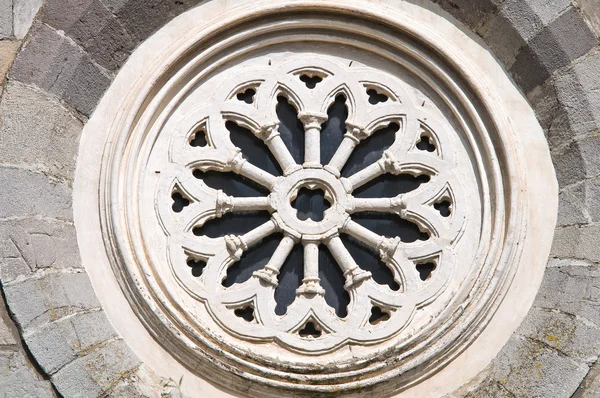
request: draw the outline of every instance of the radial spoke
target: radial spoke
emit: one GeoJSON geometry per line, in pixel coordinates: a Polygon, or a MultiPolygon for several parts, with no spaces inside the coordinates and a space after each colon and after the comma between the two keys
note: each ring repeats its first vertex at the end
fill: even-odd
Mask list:
{"type": "Polygon", "coordinates": [[[372,212],[376,212],[393,213],[401,215],[406,206],[405,194],[400,194],[395,197],[389,198],[352,198],[351,204],[347,210],[350,214],[369,211],[372,212]]]}
{"type": "Polygon", "coordinates": [[[239,261],[244,251],[257,243],[266,237],[279,230],[277,223],[272,219],[241,236],[229,235],[224,237],[227,249],[234,261],[239,261]]]}
{"type": "Polygon", "coordinates": [[[264,268],[253,273],[253,276],[259,278],[264,281],[273,286],[277,286],[278,284],[277,276],[297,241],[291,235],[285,234],[271,258],[264,268]]]}
{"type": "Polygon", "coordinates": [[[347,131],[344,135],[343,140],[331,159],[329,163],[325,168],[332,172],[337,176],[339,176],[343,168],[354,150],[360,141],[368,137],[364,130],[360,129],[359,127],[353,126],[346,122],[347,131]]]}
{"type": "Polygon", "coordinates": [[[363,270],[357,265],[353,258],[344,245],[338,235],[336,235],[326,240],[325,243],[335,260],[342,270],[345,278],[344,288],[348,289],[366,279],[371,278],[371,273],[363,270]]]}
{"type": "Polygon", "coordinates": [[[248,178],[257,183],[271,190],[272,190],[277,178],[271,174],[256,166],[246,161],[238,168],[232,170],[235,172],[243,176],[248,178]]]}
{"type": "Polygon", "coordinates": [[[320,142],[321,126],[327,119],[327,115],[317,113],[301,112],[299,116],[300,121],[303,123],[305,132],[305,158],[304,167],[309,168],[322,168],[320,160],[320,142]]]}
{"type": "Polygon", "coordinates": [[[286,146],[280,135],[277,124],[274,125],[262,128],[260,132],[256,135],[263,140],[265,144],[269,149],[282,169],[284,175],[287,175],[302,167],[296,163],[292,155],[286,146]]]}
{"type": "Polygon", "coordinates": [[[324,296],[325,291],[320,284],[318,259],[319,255],[319,240],[306,240],[303,242],[304,248],[304,270],[302,284],[296,291],[298,295],[303,294],[312,295],[316,294],[324,296]]]}

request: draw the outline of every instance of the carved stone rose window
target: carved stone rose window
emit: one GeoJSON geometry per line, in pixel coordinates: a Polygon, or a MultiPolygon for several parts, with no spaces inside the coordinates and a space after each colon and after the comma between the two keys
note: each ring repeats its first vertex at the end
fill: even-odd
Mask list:
{"type": "Polygon", "coordinates": [[[463,147],[456,132],[430,98],[399,78],[361,63],[360,57],[348,58],[303,51],[299,47],[297,52],[273,51],[222,71],[185,100],[191,111],[164,128],[149,160],[148,196],[157,185],[155,199],[157,216],[167,238],[168,262],[180,285],[201,302],[225,331],[253,341],[276,341],[281,345],[307,354],[328,351],[348,343],[368,344],[383,341],[401,332],[412,322],[417,325],[423,322],[416,312],[432,303],[461,270],[455,270],[457,256],[467,265],[475,254],[468,241],[479,239],[475,233],[480,227],[480,206],[469,199],[479,196],[472,167],[467,149],[463,147]],[[325,267],[337,267],[344,278],[338,281],[349,296],[348,306],[337,311],[326,301],[327,289],[320,281],[325,267]],[[302,190],[321,191],[328,208],[314,221],[297,210],[302,190]],[[301,282],[292,298],[274,294],[280,285],[293,283],[292,278],[281,279],[281,270],[294,265],[289,256],[301,256],[301,270],[288,270],[301,275],[301,282]],[[235,196],[243,182],[266,194],[259,196],[235,196]],[[232,285],[228,281],[228,270],[238,268],[247,277],[232,285]],[[237,216],[225,220],[228,213],[250,212],[252,217],[237,216]],[[262,250],[262,256],[252,255],[241,261],[251,250],[262,250]],[[349,252],[348,244],[358,255],[360,262],[349,252]],[[303,246],[301,252],[293,251],[295,244],[303,246]],[[256,268],[250,276],[245,267],[256,268]],[[209,97],[210,103],[197,106],[209,97]]]}
{"type": "Polygon", "coordinates": [[[257,1],[251,7],[238,2],[209,2],[177,18],[145,43],[125,66],[85,129],[76,182],[76,219],[86,265],[112,322],[149,367],[165,377],[184,378],[191,388],[207,389],[206,381],[249,396],[314,396],[371,392],[381,397],[405,392],[411,396],[436,396],[449,392],[484,368],[517,326],[533,300],[549,250],[556,211],[554,175],[544,137],[530,108],[489,53],[451,23],[429,10],[407,2],[257,1]]]}

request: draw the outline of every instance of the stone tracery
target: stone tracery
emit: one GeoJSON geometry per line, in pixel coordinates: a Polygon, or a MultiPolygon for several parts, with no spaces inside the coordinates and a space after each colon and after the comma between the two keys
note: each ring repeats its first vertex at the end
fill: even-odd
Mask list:
{"type": "Polygon", "coordinates": [[[175,273],[191,272],[185,264],[201,262],[203,267],[196,281],[179,277],[181,283],[207,305],[218,322],[232,333],[252,339],[275,339],[289,348],[306,352],[329,350],[345,342],[376,342],[398,333],[410,322],[415,310],[436,297],[452,276],[455,260],[454,247],[467,220],[461,184],[456,174],[455,142],[450,129],[434,115],[421,111],[402,82],[387,74],[364,67],[353,68],[316,56],[308,60],[304,56],[280,65],[259,66],[244,71],[242,84],[234,77],[217,89],[213,103],[186,119],[171,140],[170,160],[157,193],[157,203],[164,203],[164,196],[188,202],[177,213],[172,206],[159,205],[159,215],[169,239],[172,266],[175,273]],[[319,276],[318,245],[325,245],[342,271],[351,300],[346,317],[341,318],[326,304],[319,276]],[[244,283],[227,288],[221,285],[226,269],[240,259],[245,251],[276,231],[284,235],[266,265],[244,283]],[[281,267],[296,244],[303,245],[304,263],[302,283],[296,291],[297,297],[284,316],[276,316],[273,296],[281,267]],[[244,234],[212,238],[202,235],[202,227],[209,219],[240,211],[269,211],[272,219],[244,234]],[[252,164],[229,138],[226,122],[238,124],[263,141],[281,168],[282,176],[276,176],[252,164]],[[361,212],[375,212],[393,215],[416,224],[426,240],[403,243],[397,235],[381,236],[351,218],[361,212]],[[377,161],[348,176],[341,175],[346,163],[357,145],[391,124],[396,126],[395,140],[377,161]],[[413,191],[392,197],[365,198],[352,196],[352,192],[383,174],[425,176],[428,182],[413,191]],[[327,120],[327,110],[340,95],[344,97],[348,113],[346,131],[340,145],[327,163],[320,160],[321,127],[327,120]],[[304,128],[304,158],[302,164],[297,163],[281,136],[275,108],[281,95],[293,105],[304,128]],[[340,234],[349,235],[374,251],[392,272],[398,291],[374,282],[370,273],[357,264],[340,238],[340,234]],[[261,197],[233,197],[202,182],[202,174],[210,170],[236,173],[268,189],[271,194],[261,197]],[[302,188],[321,189],[331,207],[324,212],[322,221],[301,220],[291,204],[302,188]],[[197,144],[199,136],[205,140],[204,145],[197,144]]]}

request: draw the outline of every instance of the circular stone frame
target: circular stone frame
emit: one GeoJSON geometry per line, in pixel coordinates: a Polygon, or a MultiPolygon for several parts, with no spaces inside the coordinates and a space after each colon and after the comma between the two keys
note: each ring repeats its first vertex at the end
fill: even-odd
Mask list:
{"type": "MultiPolygon", "coordinates": [[[[162,376],[177,379],[183,374],[192,390],[197,385],[205,385],[197,372],[204,371],[208,381],[226,385],[239,392],[248,390],[248,380],[253,381],[253,393],[279,397],[282,391],[311,394],[320,393],[358,392],[368,386],[379,395],[400,394],[427,396],[444,395],[465,383],[490,362],[520,323],[532,303],[540,283],[549,251],[557,213],[557,186],[545,138],[532,110],[494,58],[475,40],[438,15],[416,5],[404,2],[384,1],[374,4],[355,1],[261,1],[248,6],[240,1],[207,3],[176,18],[144,43],[121,70],[84,130],[75,182],[75,220],[84,264],[106,312],[121,335],[146,364],[162,376]],[[126,143],[143,113],[171,78],[185,75],[188,64],[198,67],[196,55],[222,32],[232,28],[243,29],[259,18],[266,20],[274,14],[292,16],[311,12],[343,19],[359,19],[388,32],[389,37],[405,37],[425,48],[432,70],[450,86],[460,81],[485,111],[497,136],[487,138],[506,157],[498,161],[507,168],[501,171],[511,194],[505,205],[524,218],[507,222],[503,245],[513,247],[511,254],[518,253],[514,259],[499,260],[495,274],[489,276],[488,289],[479,292],[484,310],[472,311],[472,320],[467,327],[454,329],[453,349],[440,351],[436,343],[427,345],[411,368],[407,368],[395,357],[377,358],[389,369],[367,379],[336,381],[330,384],[298,383],[290,375],[269,373],[268,367],[258,376],[254,372],[256,364],[238,364],[231,369],[231,355],[216,344],[208,351],[192,352],[182,341],[159,338],[166,335],[160,310],[147,304],[154,299],[145,286],[136,287],[142,280],[127,271],[133,253],[121,250],[129,236],[118,229],[123,217],[128,217],[112,186],[124,170],[110,168],[119,163],[115,159],[128,152],[126,143]],[[170,354],[175,356],[188,367],[181,366],[170,354]]],[[[230,31],[226,37],[235,39],[236,35],[230,31]]],[[[175,88],[180,82],[170,83],[175,88]]]]}

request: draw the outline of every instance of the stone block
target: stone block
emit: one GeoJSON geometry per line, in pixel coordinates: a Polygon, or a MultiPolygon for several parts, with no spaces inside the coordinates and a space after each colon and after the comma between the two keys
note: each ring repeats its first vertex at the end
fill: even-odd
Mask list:
{"type": "Polygon", "coordinates": [[[560,353],[578,361],[583,362],[590,366],[597,360],[600,353],[600,326],[594,324],[587,320],[580,317],[575,314],[567,314],[554,310],[535,308],[533,307],[516,333],[520,334],[528,338],[536,340],[542,344],[553,348],[560,353]]]}
{"type": "Polygon", "coordinates": [[[0,346],[13,345],[17,345],[17,340],[15,339],[17,331],[5,308],[6,305],[1,294],[0,296],[0,346]]]}
{"type": "Polygon", "coordinates": [[[122,340],[116,340],[93,351],[82,357],[75,360],[56,373],[52,379],[55,386],[61,395],[68,397],[79,396],[88,397],[99,396],[110,392],[121,380],[125,378],[139,366],[140,362],[122,340]]]}
{"type": "Polygon", "coordinates": [[[586,205],[587,205],[586,196],[586,185],[583,183],[579,183],[568,187],[562,190],[559,195],[559,207],[557,225],[560,226],[565,226],[579,224],[584,224],[590,221],[588,215],[586,205]]]}
{"type": "Polygon", "coordinates": [[[552,160],[554,165],[558,183],[560,188],[566,187],[579,182],[583,181],[586,177],[585,161],[584,161],[579,143],[573,143],[568,146],[558,153],[553,153],[552,160]]]}
{"type": "Polygon", "coordinates": [[[32,32],[22,51],[18,55],[9,74],[11,78],[20,82],[36,86],[58,97],[88,117],[97,104],[111,80],[100,67],[93,63],[90,57],[68,39],[46,25],[37,24],[32,28],[32,32]]]}
{"type": "Polygon", "coordinates": [[[592,222],[600,222],[600,178],[593,178],[586,181],[585,186],[586,194],[585,192],[586,200],[586,209],[592,222]]]}
{"type": "Polygon", "coordinates": [[[13,12],[14,24],[14,34],[17,39],[24,39],[32,25],[34,19],[44,0],[13,0],[14,2],[13,12]]]}
{"type": "Polygon", "coordinates": [[[564,109],[566,110],[570,126],[573,131],[575,136],[582,136],[590,132],[595,131],[600,128],[600,78],[600,51],[594,51],[576,62],[566,71],[557,75],[556,80],[557,93],[559,101],[564,109]]]}
{"type": "Polygon", "coordinates": [[[12,10],[13,4],[13,0],[0,0],[0,39],[5,38],[9,38],[13,36],[13,15],[12,10]]]}
{"type": "Polygon", "coordinates": [[[50,219],[35,219],[30,218],[0,222],[0,251],[1,271],[0,276],[4,284],[22,276],[27,276],[36,271],[47,268],[60,269],[75,269],[82,268],[80,260],[75,229],[72,224],[50,219]]]}
{"type": "Polygon", "coordinates": [[[88,313],[83,313],[54,322],[24,336],[26,344],[46,374],[52,375],[62,367],[108,340],[118,336],[102,310],[88,313]]]}
{"type": "Polygon", "coordinates": [[[41,14],[41,21],[58,30],[64,31],[66,35],[73,39],[77,43],[100,65],[110,70],[117,70],[126,60],[135,46],[134,41],[129,34],[112,13],[98,0],[55,0],[46,2],[41,14]]]}
{"type": "Polygon", "coordinates": [[[17,351],[0,351],[0,398],[55,398],[55,394],[49,381],[44,380],[35,372],[34,367],[27,362],[24,353],[17,351]]]}
{"type": "Polygon", "coordinates": [[[494,361],[491,367],[491,378],[497,382],[514,397],[543,398],[561,398],[570,397],[576,390],[588,371],[588,367],[585,363],[579,362],[536,340],[516,335],[515,334],[501,351],[494,361]]]}
{"type": "Polygon", "coordinates": [[[462,397],[465,398],[514,398],[513,394],[507,390],[505,388],[500,382],[492,380],[486,380],[476,387],[477,388],[462,397]]]}
{"type": "Polygon", "coordinates": [[[592,49],[596,44],[596,39],[575,8],[570,8],[542,29],[517,55],[514,63],[509,70],[523,91],[528,92],[545,82],[556,70],[567,65],[573,60],[582,56],[592,49]]]}
{"type": "Polygon", "coordinates": [[[600,246],[595,243],[600,235],[600,224],[594,224],[590,225],[565,227],[556,229],[553,245],[551,251],[551,255],[555,257],[577,259],[586,260],[596,262],[600,262],[600,246]]]}
{"type": "Polygon", "coordinates": [[[65,316],[101,307],[93,290],[88,277],[86,273],[54,272],[38,277],[31,278],[9,284],[4,286],[7,303],[16,320],[24,331],[33,330],[43,325],[60,319],[65,316]]]}
{"type": "Polygon", "coordinates": [[[598,304],[600,301],[600,269],[595,266],[566,266],[564,267],[555,267],[547,269],[539,292],[534,303],[535,307],[555,309],[566,314],[576,315],[600,327],[600,311],[598,311],[598,304]]]}
{"type": "Polygon", "coordinates": [[[40,173],[20,169],[0,167],[0,207],[0,218],[34,216],[39,215],[66,220],[72,220],[72,204],[71,189],[65,183],[52,180],[40,173]]]}
{"type": "Polygon", "coordinates": [[[594,33],[595,33],[596,37],[600,38],[600,0],[574,0],[575,4],[579,7],[581,13],[583,14],[584,18],[594,33]]]}
{"type": "Polygon", "coordinates": [[[190,0],[172,1],[168,2],[161,0],[102,0],[105,5],[115,14],[121,23],[127,30],[135,40],[135,45],[138,44],[175,17],[185,11],[205,1],[206,0],[190,0]]]}
{"type": "Polygon", "coordinates": [[[543,84],[535,88],[526,95],[536,113],[537,118],[545,132],[551,152],[572,141],[574,137],[567,113],[567,111],[558,101],[554,79],[550,78],[543,84]]]}
{"type": "Polygon", "coordinates": [[[500,4],[505,0],[482,0],[475,2],[468,0],[433,0],[434,3],[438,3],[442,8],[469,27],[469,28],[474,29],[483,23],[487,17],[496,11],[499,4],[500,4]]]}
{"type": "Polygon", "coordinates": [[[513,63],[520,49],[540,32],[546,26],[571,4],[570,0],[506,0],[495,17],[491,21],[483,36],[486,41],[494,51],[495,55],[509,68],[513,63]]]}
{"type": "Polygon", "coordinates": [[[76,118],[55,99],[37,90],[17,83],[13,83],[8,85],[0,103],[0,160],[5,163],[34,167],[61,178],[73,179],[80,135],[83,127],[81,121],[76,118]]]}
{"type": "Polygon", "coordinates": [[[15,57],[18,49],[21,43],[20,41],[12,40],[0,40],[0,86],[4,84],[5,77],[7,72],[15,57]]]}
{"type": "Polygon", "coordinates": [[[590,370],[576,392],[571,398],[596,398],[600,397],[600,362],[596,362],[596,364],[590,368],[590,370]]]}

